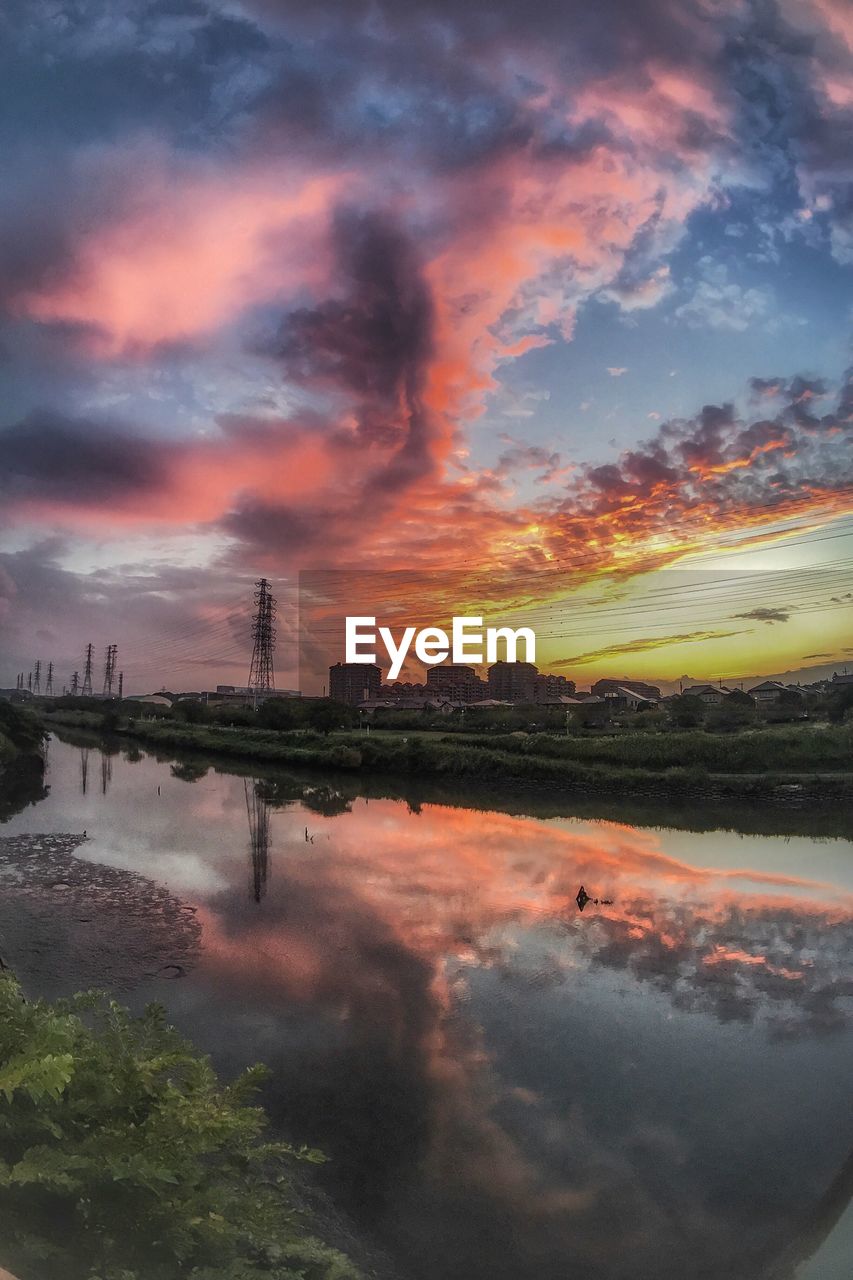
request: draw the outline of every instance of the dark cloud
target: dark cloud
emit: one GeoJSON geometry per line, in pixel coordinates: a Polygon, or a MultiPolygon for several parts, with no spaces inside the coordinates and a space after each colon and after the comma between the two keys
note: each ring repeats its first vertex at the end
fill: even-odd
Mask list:
{"type": "Polygon", "coordinates": [[[726,638],[743,633],[736,631],[703,630],[655,637],[643,637],[616,643],[561,659],[549,665],[557,667],[580,665],[603,658],[616,657],[634,653],[647,652],[673,645],[726,638]]]}
{"type": "Polygon", "coordinates": [[[789,620],[792,609],[784,609],[769,607],[757,607],[749,611],[732,615],[736,618],[749,619],[768,623],[785,622],[789,620]]]}
{"type": "Polygon", "coordinates": [[[335,242],[342,295],[313,307],[297,310],[284,317],[275,337],[258,348],[280,362],[286,379],[310,387],[330,387],[353,397],[359,405],[359,429],[365,443],[394,443],[401,429],[419,410],[426,363],[432,351],[432,301],[420,271],[413,247],[401,232],[381,216],[343,209],[336,219],[335,242]]]}
{"type": "Polygon", "coordinates": [[[298,558],[311,555],[320,549],[326,550],[329,511],[307,509],[267,502],[247,497],[221,520],[221,528],[241,542],[279,553],[285,549],[290,556],[298,558]]]}
{"type": "Polygon", "coordinates": [[[340,296],[286,314],[274,336],[256,344],[256,351],[278,360],[287,381],[312,389],[330,392],[352,406],[358,426],[354,437],[342,430],[336,440],[343,451],[352,445],[393,451],[391,457],[378,465],[366,488],[374,495],[395,493],[434,470],[430,454],[431,418],[423,402],[424,381],[433,346],[433,304],[412,243],[397,226],[381,215],[344,208],[336,218],[334,238],[339,269],[340,296]]]}
{"type": "Polygon", "coordinates": [[[97,425],[87,420],[70,418],[49,411],[33,412],[19,423],[0,432],[0,491],[8,500],[47,500],[69,505],[80,503],[99,505],[123,496],[153,491],[164,481],[168,473],[166,449],[119,428],[97,425]]]}

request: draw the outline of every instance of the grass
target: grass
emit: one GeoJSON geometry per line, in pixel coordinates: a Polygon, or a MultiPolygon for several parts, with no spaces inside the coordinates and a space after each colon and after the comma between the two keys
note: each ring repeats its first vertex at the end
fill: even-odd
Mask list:
{"type": "Polygon", "coordinates": [[[556,737],[539,733],[520,737],[506,735],[485,739],[479,735],[465,735],[460,741],[473,747],[486,746],[508,753],[652,771],[662,771],[673,768],[701,768],[713,773],[734,774],[849,772],[853,769],[853,724],[817,728],[793,727],[742,731],[736,734],[718,735],[696,730],[662,733],[633,733],[594,737],[556,737]]]}
{"type": "Polygon", "coordinates": [[[770,796],[793,775],[809,794],[838,797],[853,796],[853,783],[843,778],[817,780],[815,776],[850,766],[851,726],[817,731],[798,729],[768,733],[747,733],[720,738],[697,731],[661,735],[635,734],[605,738],[559,738],[541,734],[524,736],[345,733],[329,735],[185,725],[166,721],[134,722],[121,731],[158,749],[203,751],[271,764],[476,781],[485,785],[517,783],[585,792],[644,795],[770,796]]]}

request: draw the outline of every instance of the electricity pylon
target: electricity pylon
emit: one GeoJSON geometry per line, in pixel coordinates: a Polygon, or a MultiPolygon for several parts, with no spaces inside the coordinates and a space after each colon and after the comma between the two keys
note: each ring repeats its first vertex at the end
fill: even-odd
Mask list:
{"type": "Polygon", "coordinates": [[[270,592],[268,579],[262,578],[256,582],[256,589],[254,594],[255,612],[252,625],[253,647],[248,684],[256,699],[258,694],[274,690],[275,682],[273,654],[276,637],[275,625],[277,608],[277,602],[270,592]]]}

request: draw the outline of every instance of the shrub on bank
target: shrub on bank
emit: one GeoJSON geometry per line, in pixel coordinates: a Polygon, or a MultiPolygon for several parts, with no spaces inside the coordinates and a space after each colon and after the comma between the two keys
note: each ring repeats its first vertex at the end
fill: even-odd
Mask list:
{"type": "Polygon", "coordinates": [[[90,994],[59,1003],[26,1003],[15,980],[3,973],[0,980],[0,1228],[5,1261],[20,1274],[51,1280],[328,1280],[356,1279],[358,1273],[343,1257],[314,1238],[294,1204],[293,1161],[321,1159],[317,1153],[263,1140],[264,1113],[249,1103],[263,1069],[253,1068],[231,1086],[220,1085],[209,1062],[165,1025],[162,1011],[152,1006],[137,1020],[116,1004],[90,994]]]}

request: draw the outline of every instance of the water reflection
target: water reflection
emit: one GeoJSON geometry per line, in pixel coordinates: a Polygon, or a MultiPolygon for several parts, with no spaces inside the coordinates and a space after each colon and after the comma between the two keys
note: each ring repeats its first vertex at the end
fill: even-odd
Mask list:
{"type": "Polygon", "coordinates": [[[80,765],[81,793],[85,796],[87,791],[89,759],[89,747],[80,747],[80,765]]]}
{"type": "Polygon", "coordinates": [[[168,763],[117,761],[110,795],[79,796],[68,749],[56,744],[48,800],[14,820],[21,829],[89,829],[85,857],[143,871],[199,907],[203,956],[186,980],[140,987],[136,998],[165,1000],[174,1019],[228,1070],[260,1057],[275,1070],[268,1103],[284,1130],[327,1147],[332,1159],[325,1173],[339,1200],[392,1251],[407,1280],[685,1280],[750,1280],[788,1274],[814,1223],[831,1223],[826,1205],[850,1194],[841,1174],[853,1140],[848,1091],[853,1038],[853,847],[849,844],[642,829],[621,823],[532,818],[344,793],[336,782],[207,774],[190,786],[168,763]],[[599,906],[578,912],[578,885],[585,885],[599,906]],[[252,857],[251,895],[244,881],[247,819],[252,857]],[[271,842],[277,874],[268,876],[271,842]]]}
{"type": "Polygon", "coordinates": [[[252,899],[259,904],[265,894],[269,872],[270,830],[270,806],[265,794],[263,782],[256,778],[244,779],[244,790],[250,837],[250,852],[252,872],[251,883],[252,899]]]}

